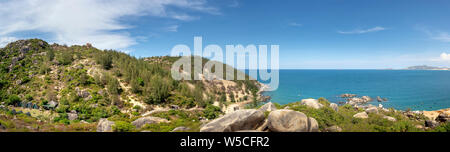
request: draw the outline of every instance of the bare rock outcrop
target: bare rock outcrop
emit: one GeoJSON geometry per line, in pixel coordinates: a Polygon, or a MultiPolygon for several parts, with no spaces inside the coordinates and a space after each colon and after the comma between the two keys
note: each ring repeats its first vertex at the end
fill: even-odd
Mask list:
{"type": "Polygon", "coordinates": [[[301,99],[301,104],[315,109],[319,109],[323,107],[324,106],[320,103],[319,103],[317,99],[303,99],[302,101],[301,99]]]}
{"type": "Polygon", "coordinates": [[[261,107],[260,106],[259,110],[264,112],[269,111],[273,111],[277,110],[276,106],[271,102],[270,102],[268,103],[267,103],[261,107]]]}
{"type": "Polygon", "coordinates": [[[337,104],[335,103],[331,103],[330,106],[334,111],[338,112],[339,108],[337,104]]]}
{"type": "Polygon", "coordinates": [[[359,113],[358,113],[352,116],[355,118],[366,119],[368,118],[368,114],[365,112],[361,112],[359,113]]]}
{"type": "Polygon", "coordinates": [[[270,131],[275,132],[318,132],[318,125],[317,121],[313,118],[308,117],[304,114],[300,112],[291,110],[287,110],[283,109],[284,110],[277,110],[270,113],[268,117],[268,127],[270,131]]]}
{"type": "Polygon", "coordinates": [[[251,109],[247,109],[245,110],[240,110],[232,112],[210,122],[203,126],[200,130],[200,132],[233,132],[243,130],[254,130],[258,128],[263,122],[265,118],[263,111],[251,109]]]}
{"type": "Polygon", "coordinates": [[[97,127],[97,132],[111,132],[113,131],[112,126],[116,124],[112,121],[107,120],[106,118],[103,118],[99,120],[97,127]]]}

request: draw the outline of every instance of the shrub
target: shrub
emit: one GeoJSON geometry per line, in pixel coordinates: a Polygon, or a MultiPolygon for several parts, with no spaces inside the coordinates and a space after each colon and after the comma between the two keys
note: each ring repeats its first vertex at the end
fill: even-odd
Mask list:
{"type": "Polygon", "coordinates": [[[32,101],[33,100],[33,96],[31,94],[27,94],[25,97],[26,100],[28,101],[32,101]]]}
{"type": "Polygon", "coordinates": [[[211,105],[207,105],[207,106],[204,111],[204,114],[203,114],[205,118],[210,119],[214,119],[216,118],[222,113],[220,107],[215,106],[211,105]]]}
{"type": "Polygon", "coordinates": [[[450,122],[445,123],[447,124],[442,124],[434,129],[435,132],[450,132],[450,122]]]}
{"type": "Polygon", "coordinates": [[[116,132],[130,132],[134,130],[135,128],[135,126],[128,122],[122,121],[115,121],[115,125],[112,126],[113,131],[116,132]]]}
{"type": "Polygon", "coordinates": [[[16,95],[13,95],[9,96],[9,98],[6,102],[7,105],[16,105],[20,103],[21,101],[21,99],[16,95]]]}
{"type": "Polygon", "coordinates": [[[59,64],[63,65],[67,65],[71,64],[73,60],[73,56],[72,52],[66,51],[67,52],[63,52],[61,56],[58,58],[59,64]]]}

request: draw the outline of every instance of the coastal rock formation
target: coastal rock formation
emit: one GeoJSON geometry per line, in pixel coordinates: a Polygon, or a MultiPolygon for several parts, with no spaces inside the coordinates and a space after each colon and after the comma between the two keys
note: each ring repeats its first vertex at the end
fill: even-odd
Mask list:
{"type": "Polygon", "coordinates": [[[303,113],[291,110],[278,110],[270,113],[268,117],[268,127],[270,131],[277,132],[317,132],[318,130],[318,125],[317,121],[313,118],[309,118],[304,114],[303,113]]]}
{"type": "Polygon", "coordinates": [[[378,108],[376,107],[370,107],[366,109],[365,112],[368,113],[378,113],[378,108]]]}
{"type": "Polygon", "coordinates": [[[343,94],[342,93],[341,98],[350,98],[355,97],[358,95],[354,94],[343,94]]]}
{"type": "Polygon", "coordinates": [[[276,106],[271,102],[268,103],[264,105],[260,108],[259,109],[259,110],[264,112],[269,111],[273,111],[277,110],[276,106]]]}
{"type": "Polygon", "coordinates": [[[337,104],[333,103],[331,103],[330,106],[334,111],[338,112],[338,108],[339,109],[337,104]]]}
{"type": "Polygon", "coordinates": [[[112,131],[112,126],[116,124],[115,123],[106,119],[107,118],[103,118],[99,120],[97,127],[97,132],[112,132],[113,130],[112,131]]]}
{"type": "Polygon", "coordinates": [[[396,118],[388,116],[383,116],[383,118],[393,122],[396,122],[397,121],[396,118]]]}
{"type": "Polygon", "coordinates": [[[389,100],[386,98],[382,98],[379,96],[377,96],[377,101],[380,102],[385,102],[389,100]]]}
{"type": "Polygon", "coordinates": [[[437,121],[445,123],[448,122],[450,122],[450,115],[446,113],[440,113],[436,119],[437,121]]]}
{"type": "Polygon", "coordinates": [[[367,96],[362,96],[361,99],[366,102],[369,102],[373,100],[371,97],[367,96]]]}
{"type": "Polygon", "coordinates": [[[338,127],[340,126],[335,125],[333,126],[328,127],[324,130],[326,131],[329,132],[342,132],[342,128],[338,127]]]}
{"type": "Polygon", "coordinates": [[[440,124],[434,120],[426,120],[425,123],[425,127],[434,128],[440,124]]]}
{"type": "Polygon", "coordinates": [[[147,124],[152,124],[165,122],[166,123],[170,122],[166,119],[161,118],[157,117],[147,116],[149,117],[143,117],[136,120],[132,122],[132,125],[136,126],[136,128],[140,128],[147,124]]]}
{"type": "Polygon", "coordinates": [[[359,104],[363,104],[369,102],[373,100],[371,97],[367,96],[362,96],[361,98],[357,97],[354,97],[346,99],[348,102],[346,103],[354,106],[359,104]]]}
{"type": "Polygon", "coordinates": [[[366,119],[368,118],[368,114],[365,112],[361,112],[359,113],[358,113],[352,116],[355,118],[366,119]]]}
{"type": "Polygon", "coordinates": [[[324,106],[320,103],[319,103],[317,99],[303,99],[302,101],[301,99],[301,104],[315,109],[319,109],[323,107],[324,106]]]}
{"type": "Polygon", "coordinates": [[[241,130],[253,130],[257,129],[258,126],[263,123],[265,117],[263,112],[259,110],[249,109],[245,109],[247,110],[239,110],[225,115],[219,118],[214,120],[203,126],[200,130],[200,132],[233,132],[241,130]]]}

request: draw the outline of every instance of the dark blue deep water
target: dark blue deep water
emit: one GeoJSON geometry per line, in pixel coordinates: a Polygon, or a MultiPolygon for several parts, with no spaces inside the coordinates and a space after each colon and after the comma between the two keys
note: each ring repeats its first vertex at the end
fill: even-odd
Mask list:
{"type": "Polygon", "coordinates": [[[270,92],[264,92],[264,94],[272,97],[271,101],[283,104],[298,101],[307,98],[315,98],[324,97],[333,102],[337,103],[344,100],[337,96],[346,93],[356,94],[360,96],[369,96],[375,99],[371,104],[378,105],[375,97],[380,96],[390,100],[382,103],[385,107],[391,107],[403,110],[410,108],[413,110],[436,110],[450,107],[450,71],[421,71],[399,70],[280,70],[280,84],[278,90],[270,92]]]}

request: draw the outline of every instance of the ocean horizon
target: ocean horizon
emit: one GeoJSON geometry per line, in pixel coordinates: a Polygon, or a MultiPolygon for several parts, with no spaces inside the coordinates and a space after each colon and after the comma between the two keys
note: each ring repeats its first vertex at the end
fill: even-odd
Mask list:
{"type": "MultiPolygon", "coordinates": [[[[263,95],[270,96],[270,101],[275,103],[286,104],[304,99],[312,98],[316,99],[323,97],[334,103],[341,103],[346,101],[339,95],[348,93],[360,96],[369,96],[375,100],[367,104],[377,105],[380,104],[387,108],[393,108],[401,110],[436,110],[450,108],[450,71],[428,70],[378,69],[280,69],[279,86],[277,90],[268,92],[263,92],[263,95]],[[375,99],[379,96],[382,98],[387,98],[388,102],[379,102],[375,99]]],[[[258,81],[262,82],[258,77],[258,81]]]]}

